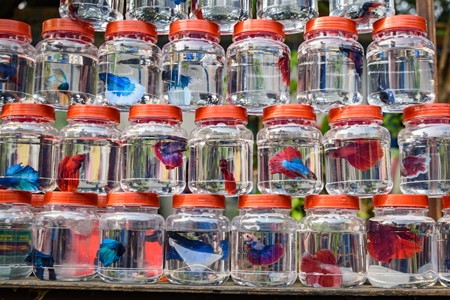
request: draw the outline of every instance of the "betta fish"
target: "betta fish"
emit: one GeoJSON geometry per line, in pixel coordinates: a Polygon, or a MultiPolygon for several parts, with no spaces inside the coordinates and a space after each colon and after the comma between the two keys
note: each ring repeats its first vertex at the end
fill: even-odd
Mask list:
{"type": "Polygon", "coordinates": [[[196,19],[204,19],[203,16],[201,7],[198,4],[198,0],[191,0],[191,7],[192,7],[191,11],[193,15],[194,15],[196,19]]]}
{"type": "Polygon", "coordinates": [[[104,82],[106,86],[106,90],[105,95],[109,102],[113,105],[126,105],[130,106],[139,102],[144,95],[146,89],[142,85],[137,82],[137,80],[131,77],[119,76],[115,75],[111,73],[99,73],[99,78],[104,82]]]}
{"type": "Polygon", "coordinates": [[[300,267],[300,271],[305,274],[305,280],[307,284],[316,287],[324,287],[337,288],[342,286],[343,280],[342,271],[338,266],[337,261],[332,251],[326,249],[322,249],[313,255],[306,253],[302,255],[300,267]]]}
{"type": "Polygon", "coordinates": [[[144,241],[147,242],[158,242],[158,244],[162,245],[163,243],[163,232],[161,230],[157,230],[152,233],[153,234],[147,235],[145,236],[144,241]]]}
{"type": "Polygon", "coordinates": [[[358,48],[353,45],[347,45],[343,44],[339,46],[339,50],[341,54],[349,58],[354,64],[356,71],[360,77],[363,73],[363,60],[364,54],[362,49],[358,48]]]}
{"type": "Polygon", "coordinates": [[[282,174],[290,178],[301,177],[305,179],[317,180],[317,176],[303,164],[302,160],[302,156],[301,152],[294,148],[289,146],[282,150],[277,153],[270,159],[269,164],[270,174],[282,174]]]}
{"type": "Polygon", "coordinates": [[[183,154],[186,150],[187,142],[184,138],[177,138],[176,141],[159,141],[151,147],[155,153],[156,158],[162,163],[164,164],[167,170],[171,170],[182,165],[183,161],[183,154]]]}
{"type": "Polygon", "coordinates": [[[52,69],[53,75],[49,76],[44,83],[44,89],[50,91],[58,91],[61,97],[60,101],[59,99],[60,104],[65,105],[69,104],[69,84],[66,77],[65,73],[59,68],[57,69],[52,69]]]}
{"type": "Polygon", "coordinates": [[[5,177],[0,178],[0,186],[5,187],[3,188],[8,188],[27,191],[38,191],[40,183],[39,177],[39,173],[30,166],[26,165],[27,166],[22,166],[22,162],[9,167],[6,171],[5,177]]]}
{"type": "Polygon", "coordinates": [[[45,268],[47,268],[48,272],[48,280],[57,280],[55,271],[53,267],[54,265],[54,260],[52,256],[41,252],[33,248],[30,254],[25,258],[25,262],[29,265],[33,264],[35,274],[39,279],[44,280],[44,276],[45,268]]]}
{"type": "Polygon", "coordinates": [[[101,244],[98,253],[98,257],[100,261],[101,262],[102,262],[104,267],[108,267],[112,264],[118,261],[126,251],[124,246],[119,242],[115,240],[111,239],[104,239],[101,244]]]}
{"type": "Polygon", "coordinates": [[[231,195],[231,194],[235,194],[237,192],[237,188],[235,179],[233,173],[228,170],[228,162],[227,160],[222,158],[219,162],[220,171],[221,171],[223,178],[225,186],[225,190],[231,195]]]}
{"type": "Polygon", "coordinates": [[[178,88],[185,89],[191,82],[192,81],[191,77],[180,74],[179,76],[178,72],[178,69],[174,68],[175,69],[163,71],[162,74],[162,80],[168,83],[169,90],[178,88]]]}
{"type": "Polygon", "coordinates": [[[401,164],[401,168],[400,172],[402,177],[410,178],[414,178],[418,176],[420,175],[418,174],[424,174],[428,172],[428,167],[431,160],[432,159],[428,156],[424,154],[419,154],[421,155],[413,156],[408,156],[403,159],[401,164]]]}
{"type": "Polygon", "coordinates": [[[450,259],[445,259],[445,265],[448,271],[449,269],[450,271],[450,259]]]}
{"type": "Polygon", "coordinates": [[[369,22],[369,21],[372,16],[372,11],[383,4],[379,2],[365,2],[359,10],[351,11],[348,12],[350,19],[356,20],[358,24],[359,23],[364,24],[369,22]]]}
{"type": "Polygon", "coordinates": [[[383,156],[383,150],[381,144],[379,140],[369,140],[359,139],[350,141],[346,146],[331,151],[325,154],[326,156],[337,159],[345,159],[355,168],[362,171],[366,171],[375,166],[378,162],[383,156]]]}
{"type": "Polygon", "coordinates": [[[271,245],[265,245],[259,241],[256,237],[250,234],[245,233],[243,237],[245,244],[249,246],[250,250],[247,257],[249,262],[253,265],[270,265],[275,263],[280,260],[284,253],[284,249],[282,245],[278,243],[271,245]]]}
{"type": "Polygon", "coordinates": [[[389,90],[383,90],[379,91],[379,100],[383,103],[387,105],[391,105],[395,103],[395,96],[393,92],[389,90]]]}
{"type": "Polygon", "coordinates": [[[58,164],[58,171],[57,184],[61,191],[76,192],[79,184],[79,171],[86,157],[86,154],[77,154],[72,157],[66,155],[64,159],[58,164]]]}
{"type": "Polygon", "coordinates": [[[17,86],[18,84],[17,70],[17,66],[15,63],[11,62],[12,59],[17,57],[17,55],[13,55],[9,56],[4,56],[0,61],[0,82],[5,82],[9,81],[14,82],[17,86]]]}
{"type": "Polygon", "coordinates": [[[283,53],[283,54],[279,59],[277,65],[281,72],[282,77],[282,81],[286,86],[290,86],[290,57],[288,53],[283,53]]]}
{"type": "Polygon", "coordinates": [[[179,4],[184,3],[188,0],[171,0],[171,2],[172,2],[176,5],[181,5],[179,4]]]}

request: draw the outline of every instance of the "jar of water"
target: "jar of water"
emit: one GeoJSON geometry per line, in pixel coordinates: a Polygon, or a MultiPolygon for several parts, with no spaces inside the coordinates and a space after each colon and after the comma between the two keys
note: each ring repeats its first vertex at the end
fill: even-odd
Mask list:
{"type": "Polygon", "coordinates": [[[316,111],[327,112],[332,108],[340,106],[361,104],[363,100],[362,89],[363,75],[364,49],[357,40],[356,24],[352,21],[344,18],[334,17],[322,17],[311,20],[307,23],[304,36],[306,40],[298,47],[298,77],[297,98],[298,102],[314,106],[316,111]]]}
{"type": "Polygon", "coordinates": [[[288,46],[284,44],[285,36],[283,24],[270,20],[247,20],[236,24],[234,28],[233,43],[227,48],[227,94],[226,99],[229,104],[242,106],[248,109],[249,114],[261,115],[264,107],[273,105],[290,103],[290,51],[288,46]]]}
{"type": "Polygon", "coordinates": [[[92,193],[54,192],[50,192],[45,194],[44,211],[36,215],[33,227],[33,240],[34,248],[30,255],[33,265],[33,271],[36,277],[42,280],[63,281],[80,281],[89,280],[95,277],[97,268],[96,258],[100,243],[98,224],[98,216],[94,213],[97,202],[97,195],[92,193]]]}
{"type": "Polygon", "coordinates": [[[30,101],[32,100],[34,71],[35,65],[35,49],[31,44],[32,39],[31,26],[25,23],[19,21],[4,19],[0,19],[0,106],[7,103],[30,101]]]}
{"type": "Polygon", "coordinates": [[[44,209],[44,202],[45,194],[41,193],[33,193],[31,199],[31,211],[35,214],[42,212],[44,209]]]}
{"type": "Polygon", "coordinates": [[[68,109],[67,119],[69,124],[61,130],[60,134],[61,142],[61,156],[57,168],[57,178],[56,183],[61,191],[74,192],[88,192],[104,194],[110,191],[119,184],[120,156],[119,152],[120,146],[120,131],[116,128],[120,121],[120,112],[115,108],[106,106],[86,105],[73,105],[68,109]]]}
{"type": "Polygon", "coordinates": [[[252,177],[253,155],[253,134],[250,130],[246,128],[247,120],[247,113],[245,107],[229,106],[217,106],[203,107],[196,110],[195,117],[195,122],[198,127],[191,132],[188,144],[189,148],[189,163],[188,186],[193,193],[223,194],[229,196],[233,196],[250,193],[253,188],[252,177]]]}
{"type": "Polygon", "coordinates": [[[366,264],[366,230],[365,221],[357,216],[359,208],[359,197],[344,195],[308,195],[305,200],[304,208],[307,216],[300,220],[299,235],[300,270],[299,275],[302,284],[315,287],[337,288],[344,287],[354,287],[364,284],[367,275],[366,264]]]}
{"type": "Polygon", "coordinates": [[[427,216],[428,208],[428,197],[424,195],[400,194],[390,194],[388,195],[374,195],[373,200],[374,212],[375,216],[369,219],[367,236],[368,240],[368,280],[374,287],[391,288],[395,287],[408,288],[424,288],[433,286],[438,279],[436,262],[437,258],[435,228],[435,221],[427,216]]]}
{"type": "Polygon", "coordinates": [[[32,232],[31,228],[34,218],[30,205],[31,201],[31,193],[23,191],[0,190],[0,256],[0,280],[19,279],[28,277],[32,272],[32,267],[28,256],[32,250],[32,232]]]}
{"type": "Polygon", "coordinates": [[[66,19],[54,19],[46,20],[43,24],[42,35],[44,39],[36,45],[36,64],[34,88],[34,93],[35,101],[52,105],[58,110],[62,110],[66,111],[71,104],[92,104],[95,100],[95,96],[97,92],[97,84],[98,72],[97,68],[98,60],[98,49],[92,44],[94,40],[94,28],[88,23],[81,21],[77,21],[65,18],[66,19]]]}
{"type": "Polygon", "coordinates": [[[262,121],[265,127],[259,131],[257,136],[258,154],[258,190],[264,194],[287,194],[291,196],[304,196],[310,194],[319,194],[323,187],[322,174],[322,133],[315,127],[316,117],[312,107],[300,104],[288,104],[266,107],[263,111],[262,121]]]}
{"type": "Polygon", "coordinates": [[[0,118],[3,122],[0,126],[0,151],[2,159],[0,165],[0,188],[5,189],[24,190],[36,193],[54,190],[56,186],[55,182],[56,176],[56,164],[59,157],[59,143],[58,131],[53,125],[55,121],[55,113],[53,107],[41,104],[23,103],[12,103],[3,105],[0,118]]]}
{"type": "Polygon", "coordinates": [[[366,105],[332,108],[329,113],[330,130],[325,133],[323,141],[325,156],[326,174],[327,182],[325,186],[328,194],[344,194],[362,197],[370,197],[376,194],[388,194],[394,186],[391,173],[390,150],[390,134],[388,130],[381,126],[383,119],[381,107],[366,105]]]}
{"type": "Polygon", "coordinates": [[[442,207],[443,217],[438,220],[436,225],[437,241],[437,265],[439,280],[442,285],[446,287],[450,287],[450,227],[450,195],[442,196],[442,207]]]}
{"type": "Polygon", "coordinates": [[[147,105],[136,105],[131,108],[129,118],[130,124],[123,132],[121,137],[122,151],[122,171],[121,186],[125,191],[134,192],[153,192],[162,195],[169,195],[181,193],[184,189],[186,184],[186,170],[187,132],[179,126],[182,122],[182,112],[179,107],[163,104],[149,104],[147,105]]]}
{"type": "Polygon", "coordinates": [[[297,243],[297,222],[290,216],[291,206],[291,197],[286,195],[244,195],[239,197],[238,203],[239,215],[232,220],[232,241],[231,276],[234,282],[240,285],[255,286],[268,286],[273,287],[288,286],[294,283],[297,277],[297,261],[296,257],[297,243]]]}
{"type": "Polygon", "coordinates": [[[230,221],[223,214],[225,207],[225,197],[221,195],[197,194],[182,194],[173,196],[173,203],[174,213],[167,218],[165,248],[165,265],[164,274],[171,283],[189,285],[217,285],[226,282],[229,277],[229,268],[231,251],[229,238],[230,232],[230,221]]]}
{"type": "Polygon", "coordinates": [[[152,24],[141,21],[133,20],[110,22],[106,28],[105,41],[99,48],[99,79],[98,102],[114,106],[123,111],[128,111],[132,105],[136,104],[159,103],[159,99],[161,90],[161,76],[160,67],[161,51],[159,47],[155,45],[157,38],[156,27],[152,24]]]}
{"type": "Polygon", "coordinates": [[[374,41],[367,47],[368,97],[369,104],[382,106],[384,112],[400,112],[405,108],[412,105],[431,103],[435,101],[434,63],[435,49],[433,43],[426,38],[427,32],[426,20],[420,16],[410,15],[399,15],[382,19],[374,23],[374,29],[372,35],[374,41]]]}

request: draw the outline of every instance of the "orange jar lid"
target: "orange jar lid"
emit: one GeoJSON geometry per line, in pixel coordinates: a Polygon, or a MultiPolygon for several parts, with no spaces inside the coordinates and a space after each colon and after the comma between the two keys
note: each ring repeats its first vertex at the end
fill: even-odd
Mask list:
{"type": "Polygon", "coordinates": [[[342,209],[359,210],[359,198],[355,196],[343,195],[330,195],[323,194],[319,195],[310,195],[306,196],[304,208],[307,209],[317,208],[342,209]]]}
{"type": "Polygon", "coordinates": [[[33,193],[31,197],[31,205],[34,207],[39,207],[37,208],[43,207],[44,203],[45,194],[39,194],[33,193]]]}
{"type": "Polygon", "coordinates": [[[97,207],[100,208],[106,208],[107,204],[107,196],[105,195],[98,195],[97,198],[97,207]]]}
{"type": "Polygon", "coordinates": [[[22,35],[26,36],[29,40],[31,43],[32,35],[31,26],[26,23],[14,20],[4,19],[0,19],[0,33],[6,33],[16,35],[22,35]]]}
{"type": "Polygon", "coordinates": [[[338,107],[334,108],[329,111],[329,123],[339,120],[352,119],[374,119],[383,120],[383,116],[381,107],[372,105],[354,105],[350,106],[346,106],[338,107]]]}
{"type": "Polygon", "coordinates": [[[341,17],[326,16],[324,17],[315,18],[310,20],[306,23],[305,28],[304,34],[306,35],[320,31],[330,30],[337,31],[341,31],[346,32],[357,35],[358,33],[356,24],[353,20],[341,17]]]}
{"type": "Polygon", "coordinates": [[[238,209],[253,208],[259,208],[288,209],[292,209],[292,204],[291,197],[287,195],[271,194],[252,194],[250,195],[243,195],[239,196],[238,203],[238,209]]]}
{"type": "Polygon", "coordinates": [[[284,104],[282,105],[275,105],[263,108],[263,113],[262,122],[266,121],[279,118],[291,118],[308,119],[316,122],[316,115],[312,106],[300,104],[284,104]]]}
{"type": "Polygon", "coordinates": [[[386,17],[375,22],[374,21],[373,27],[372,36],[382,31],[387,30],[417,30],[422,32],[427,33],[427,25],[426,20],[422,17],[415,15],[396,15],[394,16],[386,17]]]}
{"type": "Polygon", "coordinates": [[[177,20],[171,23],[169,29],[169,37],[179,33],[186,32],[196,32],[210,34],[216,36],[220,41],[220,28],[217,24],[210,21],[198,19],[184,19],[182,20],[177,20]]]}
{"type": "Polygon", "coordinates": [[[182,111],[179,107],[171,105],[165,104],[138,104],[132,106],[130,110],[129,116],[129,120],[140,118],[167,118],[179,120],[182,123],[182,111]]]}
{"type": "Polygon", "coordinates": [[[403,122],[405,122],[415,118],[426,117],[450,117],[450,104],[442,103],[436,103],[434,104],[426,104],[410,106],[403,110],[403,122]]]}
{"type": "Polygon", "coordinates": [[[410,194],[385,194],[381,195],[373,195],[373,207],[407,207],[428,208],[428,198],[426,195],[410,194]]]}
{"type": "Polygon", "coordinates": [[[120,192],[116,193],[111,193],[107,195],[107,206],[117,206],[124,205],[139,206],[143,206],[159,208],[160,204],[159,198],[158,194],[153,193],[141,192],[120,192]]]}
{"type": "Polygon", "coordinates": [[[446,195],[442,197],[442,209],[446,209],[450,208],[450,195],[446,195]]]}
{"type": "Polygon", "coordinates": [[[90,23],[79,20],[73,20],[69,18],[53,18],[55,19],[50,19],[43,22],[42,31],[42,35],[48,32],[55,31],[60,31],[73,32],[81,34],[88,36],[92,40],[94,40],[94,34],[95,32],[93,27],[90,23]]]}
{"type": "Polygon", "coordinates": [[[40,117],[46,119],[50,121],[55,121],[55,111],[53,107],[49,105],[42,104],[28,103],[12,103],[3,105],[2,109],[2,113],[0,118],[11,117],[40,117]]]}
{"type": "Polygon", "coordinates": [[[272,20],[262,19],[250,19],[244,21],[238,22],[234,27],[233,39],[241,34],[252,34],[256,35],[263,34],[272,34],[280,36],[284,41],[285,37],[284,24],[272,20]]]}
{"type": "Polygon", "coordinates": [[[63,205],[72,205],[93,206],[97,206],[97,200],[98,196],[94,193],[89,193],[67,192],[46,192],[44,199],[44,205],[57,205],[55,204],[63,205]]]}
{"type": "Polygon", "coordinates": [[[117,21],[113,21],[108,23],[106,27],[105,36],[105,40],[115,35],[126,34],[140,34],[149,36],[155,43],[157,40],[157,31],[156,26],[150,23],[138,20],[121,20],[117,21]]]}
{"type": "Polygon", "coordinates": [[[0,190],[0,203],[16,203],[31,204],[32,196],[33,195],[29,192],[16,190],[0,190]]]}
{"type": "Polygon", "coordinates": [[[208,208],[225,209],[225,195],[207,194],[177,194],[173,196],[173,202],[172,207],[175,208],[189,207],[208,208]]]}
{"type": "Polygon", "coordinates": [[[67,119],[84,118],[89,118],[103,120],[108,120],[112,121],[116,123],[120,123],[120,111],[116,108],[108,106],[92,105],[71,105],[68,110],[67,119]]]}
{"type": "Polygon", "coordinates": [[[216,105],[214,106],[204,106],[196,109],[195,114],[195,122],[209,119],[238,119],[247,122],[247,112],[246,108],[240,106],[228,105],[216,105]]]}

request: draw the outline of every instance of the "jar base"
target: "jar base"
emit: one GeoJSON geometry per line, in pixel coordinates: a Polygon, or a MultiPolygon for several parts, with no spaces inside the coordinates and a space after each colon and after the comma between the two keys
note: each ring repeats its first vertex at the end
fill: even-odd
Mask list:
{"type": "Polygon", "coordinates": [[[34,267],[33,272],[37,278],[42,280],[59,281],[85,281],[93,279],[96,275],[96,267],[92,265],[77,265],[73,267],[68,266],[60,267],[56,265],[52,268],[44,267],[34,267]]]}
{"type": "Polygon", "coordinates": [[[227,96],[227,102],[232,105],[242,106],[246,108],[249,115],[262,115],[263,109],[268,106],[286,104],[290,102],[290,97],[289,92],[276,92],[267,90],[267,91],[256,90],[243,92],[234,93],[227,96]]]}
{"type": "Polygon", "coordinates": [[[154,283],[158,282],[162,275],[163,271],[162,269],[126,269],[99,268],[98,273],[99,277],[104,281],[110,283],[135,284],[141,284],[154,283]]]}
{"type": "Polygon", "coordinates": [[[310,195],[315,194],[319,194],[322,190],[324,185],[322,181],[286,179],[288,180],[280,180],[260,181],[258,184],[258,190],[263,194],[285,194],[296,197],[310,195]]]}
{"type": "Polygon", "coordinates": [[[383,112],[390,113],[401,113],[405,108],[410,106],[430,103],[434,102],[436,96],[434,92],[426,90],[397,90],[392,89],[381,92],[373,93],[368,95],[368,104],[373,105],[380,106],[383,110],[383,112]]]}
{"type": "Polygon", "coordinates": [[[332,109],[336,107],[342,106],[353,105],[358,105],[362,103],[363,97],[361,93],[354,93],[350,91],[340,90],[336,90],[326,89],[325,91],[315,90],[299,93],[297,96],[297,100],[299,104],[304,104],[313,106],[316,112],[321,112],[328,113],[332,109]]]}
{"type": "Polygon", "coordinates": [[[400,183],[400,189],[403,194],[419,194],[426,195],[430,198],[438,198],[448,194],[450,194],[450,181],[442,180],[425,180],[421,181],[417,181],[405,183],[400,183]]]}
{"type": "Polygon", "coordinates": [[[165,269],[164,273],[166,277],[170,282],[174,284],[185,285],[218,285],[222,284],[228,280],[229,274],[225,273],[211,272],[206,270],[202,271],[175,270],[169,270],[165,269]]]}
{"type": "Polygon", "coordinates": [[[1,265],[0,268],[0,280],[21,279],[26,278],[30,275],[32,274],[32,267],[27,265],[11,264],[9,265],[1,265]]]}
{"type": "Polygon", "coordinates": [[[124,191],[129,192],[149,192],[156,193],[160,195],[170,195],[182,193],[185,188],[185,182],[181,181],[171,180],[163,180],[148,178],[133,178],[135,179],[123,180],[121,182],[121,186],[124,191]]]}
{"type": "Polygon", "coordinates": [[[413,287],[418,288],[423,288],[432,287],[437,281],[438,277],[437,273],[431,270],[427,271],[423,273],[415,274],[404,273],[400,272],[376,265],[371,265],[373,266],[369,266],[368,279],[371,285],[375,287],[386,288],[409,288],[413,287]]]}
{"type": "Polygon", "coordinates": [[[357,181],[344,181],[331,183],[327,183],[325,187],[328,193],[335,195],[344,194],[352,196],[357,196],[362,198],[367,197],[371,197],[377,194],[388,194],[392,190],[393,186],[393,181],[365,180],[359,180],[357,181]]]}
{"type": "Polygon", "coordinates": [[[283,272],[236,272],[232,271],[231,276],[234,282],[240,285],[256,287],[283,287],[292,285],[296,281],[297,277],[297,272],[293,271],[283,272]]]}
{"type": "Polygon", "coordinates": [[[126,19],[134,19],[151,23],[157,27],[157,34],[169,34],[169,29],[170,23],[176,20],[184,19],[188,18],[187,14],[183,14],[179,9],[174,9],[167,6],[161,5],[154,5],[150,6],[141,6],[135,9],[131,13],[130,11],[126,13],[126,19]]]}
{"type": "Polygon", "coordinates": [[[225,195],[229,197],[246,194],[250,193],[253,189],[253,182],[240,182],[236,181],[236,193],[232,194],[229,194],[225,187],[225,182],[222,180],[219,181],[215,180],[209,181],[192,181],[188,183],[189,190],[194,194],[218,194],[225,195]]]}

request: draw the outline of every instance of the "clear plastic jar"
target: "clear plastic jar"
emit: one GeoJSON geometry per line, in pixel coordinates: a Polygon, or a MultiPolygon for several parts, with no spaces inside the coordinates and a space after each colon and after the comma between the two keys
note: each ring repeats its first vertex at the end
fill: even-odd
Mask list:
{"type": "Polygon", "coordinates": [[[368,33],[372,32],[372,27],[374,22],[382,18],[395,15],[394,0],[329,0],[329,6],[330,16],[343,17],[353,20],[357,25],[358,33],[368,33]]]}
{"type": "Polygon", "coordinates": [[[97,99],[98,103],[102,103],[116,107],[123,111],[129,111],[130,107],[135,104],[140,104],[159,103],[161,90],[161,75],[160,69],[161,51],[159,47],[155,45],[157,38],[156,29],[154,25],[142,21],[130,20],[118,21],[109,23],[106,30],[105,41],[99,48],[99,87],[97,99]]]}
{"type": "Polygon", "coordinates": [[[189,285],[218,285],[227,281],[229,277],[230,251],[230,221],[223,214],[225,207],[225,197],[221,195],[193,194],[174,195],[173,202],[174,213],[167,218],[165,246],[165,265],[164,274],[171,283],[189,285]]]}
{"type": "Polygon", "coordinates": [[[227,92],[226,99],[229,104],[242,106],[247,108],[249,114],[256,115],[261,115],[264,107],[273,105],[290,103],[290,50],[288,46],[283,43],[285,39],[284,28],[282,24],[269,20],[247,20],[236,24],[234,28],[233,43],[228,47],[226,56],[227,62],[227,92]]]}
{"type": "Polygon", "coordinates": [[[0,19],[0,107],[4,104],[16,102],[31,101],[33,92],[33,83],[35,63],[35,48],[31,45],[32,37],[31,28],[28,24],[14,20],[0,19]]]}
{"type": "Polygon", "coordinates": [[[34,88],[34,95],[35,101],[52,105],[58,110],[66,111],[71,104],[90,104],[94,103],[97,90],[97,84],[98,72],[97,68],[98,60],[98,49],[92,44],[94,40],[94,29],[89,23],[67,19],[51,19],[44,21],[43,26],[42,35],[44,39],[36,47],[36,64],[34,88]]]}
{"type": "Polygon", "coordinates": [[[382,107],[384,112],[400,112],[405,108],[412,105],[431,103],[435,101],[434,63],[435,49],[433,43],[426,38],[427,32],[426,20],[420,16],[410,15],[396,15],[375,22],[372,36],[374,40],[367,48],[368,102],[372,105],[378,105],[382,107]]]}
{"type": "Polygon", "coordinates": [[[224,49],[219,44],[220,39],[219,28],[217,24],[204,20],[180,20],[171,24],[169,38],[170,42],[164,45],[162,49],[162,76],[163,86],[162,90],[164,102],[178,106],[185,111],[195,111],[196,108],[204,106],[219,105],[223,103],[223,87],[224,75],[225,53],[224,49]]]}
{"type": "Polygon", "coordinates": [[[266,107],[263,112],[263,120],[264,128],[259,131],[257,136],[258,154],[258,190],[264,194],[287,194],[291,196],[304,196],[310,194],[318,194],[323,189],[322,172],[322,134],[315,126],[316,117],[312,107],[299,104],[286,104],[266,107]]]}
{"type": "Polygon", "coordinates": [[[436,244],[435,221],[427,216],[428,208],[428,198],[424,195],[408,195],[391,194],[387,195],[374,195],[373,200],[374,212],[375,216],[368,220],[368,280],[374,287],[391,288],[395,287],[406,288],[424,288],[433,286],[438,278],[436,262],[437,258],[436,244]]]}
{"type": "Polygon", "coordinates": [[[326,175],[326,189],[329,194],[344,194],[362,197],[370,197],[376,194],[387,194],[392,190],[393,186],[390,157],[390,134],[388,130],[381,126],[383,119],[381,110],[378,106],[361,105],[333,108],[329,113],[329,120],[331,128],[324,136],[323,142],[325,155],[326,175]]]}
{"type": "Polygon", "coordinates": [[[247,113],[245,108],[234,106],[212,106],[197,109],[195,115],[195,122],[198,127],[190,133],[189,146],[189,163],[188,186],[192,193],[224,194],[228,196],[233,196],[250,193],[253,188],[252,177],[253,155],[253,133],[244,126],[247,124],[247,113]]]}
{"type": "Polygon", "coordinates": [[[438,220],[436,225],[437,241],[437,265],[439,280],[441,284],[445,287],[450,287],[450,226],[450,195],[445,195],[447,196],[442,197],[442,207],[443,217],[438,220]]]}
{"type": "Polygon", "coordinates": [[[365,283],[367,275],[366,264],[366,228],[365,221],[357,216],[359,208],[359,200],[356,196],[338,195],[312,195],[306,197],[305,202],[306,217],[302,218],[299,225],[299,249],[300,257],[299,278],[303,285],[324,288],[356,287],[365,283]]]}
{"type": "Polygon", "coordinates": [[[28,264],[28,256],[32,249],[32,232],[31,228],[33,223],[34,216],[30,209],[31,197],[31,193],[22,191],[18,191],[0,190],[0,280],[27,278],[32,272],[32,266],[28,264]]]}
{"type": "Polygon", "coordinates": [[[448,159],[448,147],[450,144],[450,104],[437,103],[409,107],[404,110],[403,117],[403,122],[405,127],[398,135],[398,142],[400,154],[400,173],[401,179],[400,188],[403,193],[408,194],[422,194],[432,197],[439,197],[450,193],[450,180],[449,176],[450,162],[448,159]]]}
{"type": "Polygon", "coordinates": [[[33,193],[31,199],[31,205],[30,210],[35,214],[42,212],[44,209],[44,201],[45,195],[43,194],[33,193]]]}
{"type": "Polygon", "coordinates": [[[37,193],[54,190],[56,186],[55,182],[56,176],[56,164],[59,157],[59,142],[58,131],[53,125],[55,121],[55,113],[53,107],[47,105],[27,103],[12,103],[3,105],[0,118],[3,122],[0,126],[0,152],[1,156],[0,171],[0,187],[3,188],[28,191],[37,193]]]}
{"type": "Polygon", "coordinates": [[[99,225],[101,242],[99,251],[98,274],[102,280],[112,283],[124,283],[139,284],[154,283],[158,281],[163,273],[164,218],[157,214],[159,206],[159,198],[157,194],[145,193],[109,193],[108,198],[108,212],[101,216],[99,225]]]}
{"type": "Polygon", "coordinates": [[[163,35],[167,35],[169,32],[169,26],[174,21],[188,18],[188,10],[189,8],[187,0],[126,0],[126,19],[132,19],[139,20],[154,24],[157,28],[158,34],[163,35]]]}
{"type": "Polygon", "coordinates": [[[316,111],[327,112],[332,108],[340,106],[361,104],[363,100],[362,89],[364,54],[364,49],[357,40],[356,24],[351,20],[335,17],[321,17],[308,22],[304,33],[305,41],[298,47],[298,75],[297,98],[298,102],[314,106],[316,111]]]}
{"type": "Polygon", "coordinates": [[[120,131],[116,128],[120,121],[120,112],[116,108],[104,106],[86,105],[74,105],[69,108],[67,118],[69,124],[61,130],[60,134],[61,142],[61,159],[58,164],[57,185],[61,191],[74,192],[88,192],[104,194],[116,187],[119,183],[120,157],[120,131]]]}
{"type": "Polygon", "coordinates": [[[306,22],[319,16],[318,0],[257,0],[257,19],[265,19],[277,21],[283,24],[287,33],[295,33],[303,31],[306,22]]]}
{"type": "Polygon", "coordinates": [[[44,205],[45,211],[36,215],[33,227],[33,239],[34,249],[30,255],[33,263],[33,271],[36,277],[42,280],[63,281],[78,281],[89,280],[95,277],[97,266],[96,258],[100,242],[98,224],[98,216],[94,213],[97,202],[97,195],[92,193],[50,192],[45,195],[44,205]]]}
{"type": "Polygon", "coordinates": [[[297,222],[290,216],[291,206],[291,197],[286,195],[244,195],[239,197],[238,203],[239,213],[232,221],[232,239],[231,276],[234,282],[240,285],[255,286],[288,286],[294,283],[297,277],[297,258],[296,254],[297,246],[297,222]]]}
{"type": "Polygon", "coordinates": [[[130,124],[123,132],[121,137],[122,153],[122,172],[121,185],[124,191],[135,192],[152,192],[164,195],[170,195],[180,193],[184,190],[186,183],[186,174],[185,167],[186,163],[187,135],[186,131],[180,127],[182,120],[182,113],[179,107],[163,104],[151,104],[147,105],[136,105],[131,108],[129,118],[130,124]]]}

